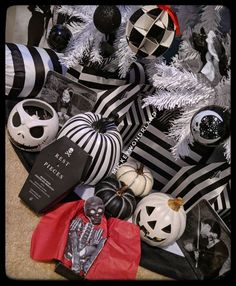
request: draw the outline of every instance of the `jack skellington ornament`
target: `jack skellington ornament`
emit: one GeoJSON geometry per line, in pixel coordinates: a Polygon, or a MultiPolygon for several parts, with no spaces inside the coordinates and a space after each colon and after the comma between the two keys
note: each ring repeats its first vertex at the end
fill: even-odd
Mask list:
{"type": "Polygon", "coordinates": [[[22,101],[21,101],[15,105],[9,115],[7,126],[8,133],[10,141],[17,147],[25,151],[35,152],[40,151],[50,143],[54,140],[58,131],[59,125],[58,115],[51,105],[41,100],[35,99],[27,99],[22,101]]]}
{"type": "Polygon", "coordinates": [[[102,218],[104,214],[105,207],[102,200],[98,196],[94,196],[87,199],[84,205],[84,211],[85,215],[89,220],[89,222],[84,222],[82,218],[78,217],[72,220],[70,225],[68,238],[67,245],[65,253],[65,257],[69,260],[71,260],[71,270],[83,276],[85,276],[88,271],[96,258],[102,249],[106,240],[103,236],[103,229],[100,227],[94,227],[101,224],[102,218]]]}

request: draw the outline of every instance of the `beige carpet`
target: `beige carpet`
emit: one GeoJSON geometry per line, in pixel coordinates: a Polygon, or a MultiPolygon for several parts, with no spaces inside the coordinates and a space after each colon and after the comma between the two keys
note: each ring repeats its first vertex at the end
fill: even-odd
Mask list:
{"type": "MultiPolygon", "coordinates": [[[[6,149],[6,186],[5,190],[6,194],[6,222],[5,226],[6,242],[5,248],[6,252],[5,264],[6,274],[9,278],[20,280],[29,280],[65,280],[65,278],[59,275],[54,272],[55,265],[52,263],[40,263],[36,262],[30,258],[30,245],[32,233],[39,221],[40,217],[27,208],[19,199],[18,195],[26,179],[28,174],[15,153],[6,135],[5,141],[6,149]]],[[[167,280],[168,278],[143,268],[144,267],[139,267],[137,275],[137,280],[167,280]]]]}

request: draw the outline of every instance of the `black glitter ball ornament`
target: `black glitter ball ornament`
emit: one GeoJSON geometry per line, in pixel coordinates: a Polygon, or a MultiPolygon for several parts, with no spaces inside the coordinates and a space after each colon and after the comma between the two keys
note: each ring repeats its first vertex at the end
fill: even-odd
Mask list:
{"type": "Polygon", "coordinates": [[[67,46],[72,36],[72,35],[71,31],[64,25],[58,24],[53,26],[50,32],[47,40],[49,47],[57,52],[62,52],[67,46]]]}
{"type": "Polygon", "coordinates": [[[220,106],[213,105],[202,108],[197,112],[195,114],[192,118],[190,125],[191,132],[195,141],[205,146],[210,146],[214,147],[229,137],[230,133],[230,115],[229,111],[220,106]]]}
{"type": "Polygon", "coordinates": [[[101,5],[96,8],[96,9],[93,16],[93,21],[96,28],[101,32],[105,34],[108,34],[113,33],[117,30],[121,23],[121,15],[120,11],[118,7],[114,5],[101,5]]]}

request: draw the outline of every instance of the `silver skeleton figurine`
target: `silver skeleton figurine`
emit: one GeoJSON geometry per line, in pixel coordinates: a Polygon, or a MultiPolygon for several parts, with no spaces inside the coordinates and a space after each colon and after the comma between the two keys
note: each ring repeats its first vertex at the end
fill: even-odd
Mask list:
{"type": "Polygon", "coordinates": [[[102,200],[95,196],[90,198],[85,202],[84,209],[85,215],[89,218],[90,222],[86,223],[80,218],[78,217],[72,220],[69,230],[67,245],[65,253],[65,257],[72,262],[71,270],[77,273],[81,272],[85,274],[87,273],[96,258],[102,249],[106,240],[107,239],[102,237],[103,232],[103,228],[94,229],[94,225],[100,224],[104,213],[105,208],[102,200]]]}

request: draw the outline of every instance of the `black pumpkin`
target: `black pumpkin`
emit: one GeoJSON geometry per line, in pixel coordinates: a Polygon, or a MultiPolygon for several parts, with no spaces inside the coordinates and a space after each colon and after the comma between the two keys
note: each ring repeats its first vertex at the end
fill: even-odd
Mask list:
{"type": "Polygon", "coordinates": [[[112,176],[105,179],[99,183],[95,186],[95,195],[99,197],[103,200],[105,207],[105,215],[108,217],[114,217],[122,219],[126,219],[130,218],[134,211],[136,207],[136,201],[135,196],[131,189],[126,185],[122,182],[118,181],[115,177],[112,176]]]}

